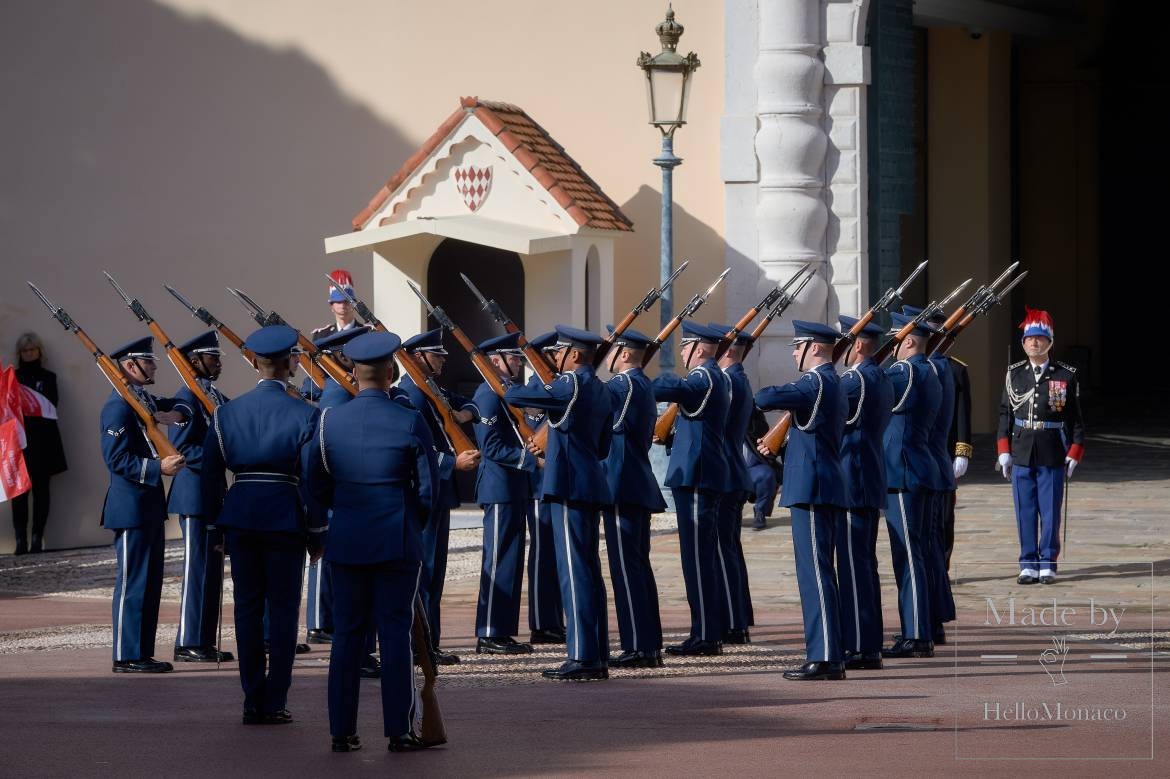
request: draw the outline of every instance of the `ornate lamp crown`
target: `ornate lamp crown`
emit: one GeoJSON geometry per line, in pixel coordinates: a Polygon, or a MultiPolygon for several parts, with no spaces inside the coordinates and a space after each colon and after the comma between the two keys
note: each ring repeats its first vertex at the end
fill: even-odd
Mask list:
{"type": "Polygon", "coordinates": [[[675,21],[675,14],[673,10],[672,5],[668,4],[665,20],[657,25],[655,29],[664,50],[673,52],[677,50],[677,45],[685,29],[683,25],[675,21]]]}

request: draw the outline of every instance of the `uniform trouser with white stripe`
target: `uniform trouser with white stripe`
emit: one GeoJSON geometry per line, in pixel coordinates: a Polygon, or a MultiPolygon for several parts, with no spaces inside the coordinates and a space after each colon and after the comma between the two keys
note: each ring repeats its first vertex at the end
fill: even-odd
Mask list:
{"type": "Polygon", "coordinates": [[[600,522],[599,508],[594,505],[572,503],[568,504],[549,502],[554,530],[554,543],[562,602],[565,604],[567,657],[571,660],[591,662],[608,661],[608,628],[605,587],[602,575],[599,553],[600,522]]]}
{"type": "Polygon", "coordinates": [[[333,615],[332,611],[333,597],[332,576],[328,562],[322,559],[315,563],[310,563],[308,567],[308,577],[306,613],[306,622],[308,630],[319,630],[329,633],[333,632],[333,615]]]}
{"type": "Polygon", "coordinates": [[[423,556],[420,590],[427,616],[433,644],[437,649],[441,637],[440,604],[444,587],[448,553],[450,525],[450,509],[444,508],[433,512],[431,519],[423,530],[423,556]]]}
{"type": "Polygon", "coordinates": [[[891,546],[891,557],[897,583],[901,629],[901,635],[908,639],[928,640],[932,637],[929,593],[925,557],[925,535],[927,528],[925,491],[892,490],[887,493],[886,520],[891,546]]]}
{"type": "Polygon", "coordinates": [[[603,510],[606,544],[622,651],[656,652],[662,649],[662,639],[657,587],[650,562],[650,510],[644,507],[626,504],[611,506],[603,510]]]}
{"type": "Polygon", "coordinates": [[[232,561],[231,570],[235,603],[234,609],[239,667],[246,708],[268,714],[286,708],[296,644],[305,546],[305,539],[298,534],[244,531],[228,528],[225,533],[227,550],[232,561]],[[264,617],[267,608],[270,652],[266,661],[264,643],[264,617]]]}
{"type": "Polygon", "coordinates": [[[878,508],[852,508],[838,514],[838,524],[835,542],[836,546],[837,578],[841,610],[840,621],[843,646],[847,652],[876,653],[882,648],[883,632],[880,589],[877,585],[876,539],[881,513],[878,508]]]}
{"type": "Polygon", "coordinates": [[[528,612],[529,626],[532,631],[541,630],[564,631],[564,619],[557,573],[554,534],[550,507],[536,498],[526,501],[526,516],[529,538],[527,569],[528,581],[528,612]]]}
{"type": "Polygon", "coordinates": [[[928,579],[930,583],[932,627],[955,619],[955,606],[947,572],[945,541],[945,527],[949,506],[953,505],[954,490],[929,492],[931,522],[929,552],[927,557],[928,571],[928,579]]]}
{"type": "Polygon", "coordinates": [[[1060,549],[1060,529],[1065,471],[1063,467],[1027,466],[1012,465],[1012,476],[1013,497],[1021,550],[1019,559],[1020,567],[1037,570],[1050,569],[1055,572],[1060,549]]]}
{"type": "Polygon", "coordinates": [[[181,515],[179,519],[184,541],[184,563],[181,587],[180,620],[175,647],[206,647],[216,645],[223,569],[224,554],[215,547],[222,545],[222,536],[217,530],[209,529],[202,517],[181,515]]]}
{"type": "Polygon", "coordinates": [[[743,506],[746,500],[744,492],[736,491],[719,495],[716,543],[718,570],[717,582],[722,621],[726,630],[745,630],[750,624],[750,593],[747,587],[746,563],[743,555],[740,536],[743,506]]]}
{"type": "Polygon", "coordinates": [[[153,657],[163,574],[164,526],[161,521],[139,527],[116,530],[114,542],[117,566],[112,608],[113,640],[113,660],[118,661],[129,661],[153,657]]]}
{"type": "Polygon", "coordinates": [[[798,587],[801,598],[807,661],[839,663],[843,661],[837,581],[833,560],[836,533],[840,508],[822,505],[799,504],[790,507],[794,550],[798,587]]]}
{"type": "Polygon", "coordinates": [[[726,629],[720,604],[721,590],[718,579],[721,575],[718,559],[717,534],[719,493],[687,488],[672,488],[677,513],[681,561],[691,618],[690,635],[706,641],[722,641],[726,629]]]}
{"type": "Polygon", "coordinates": [[[476,637],[514,637],[519,629],[520,599],[523,581],[526,500],[522,499],[509,503],[487,504],[484,508],[481,575],[476,620],[476,637]]]}
{"type": "Polygon", "coordinates": [[[328,677],[328,703],[331,735],[339,737],[356,735],[360,685],[360,667],[366,654],[366,636],[372,631],[377,633],[381,649],[381,698],[385,736],[393,738],[411,731],[414,716],[415,695],[411,629],[414,612],[413,607],[420,580],[420,564],[402,561],[363,565],[332,564],[336,597],[335,622],[328,677]]]}

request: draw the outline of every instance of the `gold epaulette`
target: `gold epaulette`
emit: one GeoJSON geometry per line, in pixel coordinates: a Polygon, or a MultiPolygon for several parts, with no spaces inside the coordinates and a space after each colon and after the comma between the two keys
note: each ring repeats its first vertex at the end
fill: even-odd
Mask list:
{"type": "Polygon", "coordinates": [[[958,442],[955,446],[954,454],[958,457],[964,457],[968,459],[971,459],[973,455],[973,446],[968,443],[958,442]]]}

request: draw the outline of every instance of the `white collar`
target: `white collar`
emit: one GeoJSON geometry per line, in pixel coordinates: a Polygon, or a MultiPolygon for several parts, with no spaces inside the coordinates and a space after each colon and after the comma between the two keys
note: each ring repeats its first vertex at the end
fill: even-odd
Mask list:
{"type": "MultiPolygon", "coordinates": [[[[1043,376],[1046,372],[1051,361],[1045,360],[1045,362],[1040,365],[1040,375],[1043,376]]],[[[1028,362],[1031,371],[1034,376],[1036,373],[1036,365],[1029,360],[1028,362]]]]}

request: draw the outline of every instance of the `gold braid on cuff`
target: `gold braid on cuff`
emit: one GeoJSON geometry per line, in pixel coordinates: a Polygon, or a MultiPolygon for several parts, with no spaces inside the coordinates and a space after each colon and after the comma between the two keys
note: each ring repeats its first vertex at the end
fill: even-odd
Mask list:
{"type": "Polygon", "coordinates": [[[972,444],[959,442],[955,446],[954,454],[958,457],[964,457],[970,459],[973,455],[973,448],[972,444]]]}

